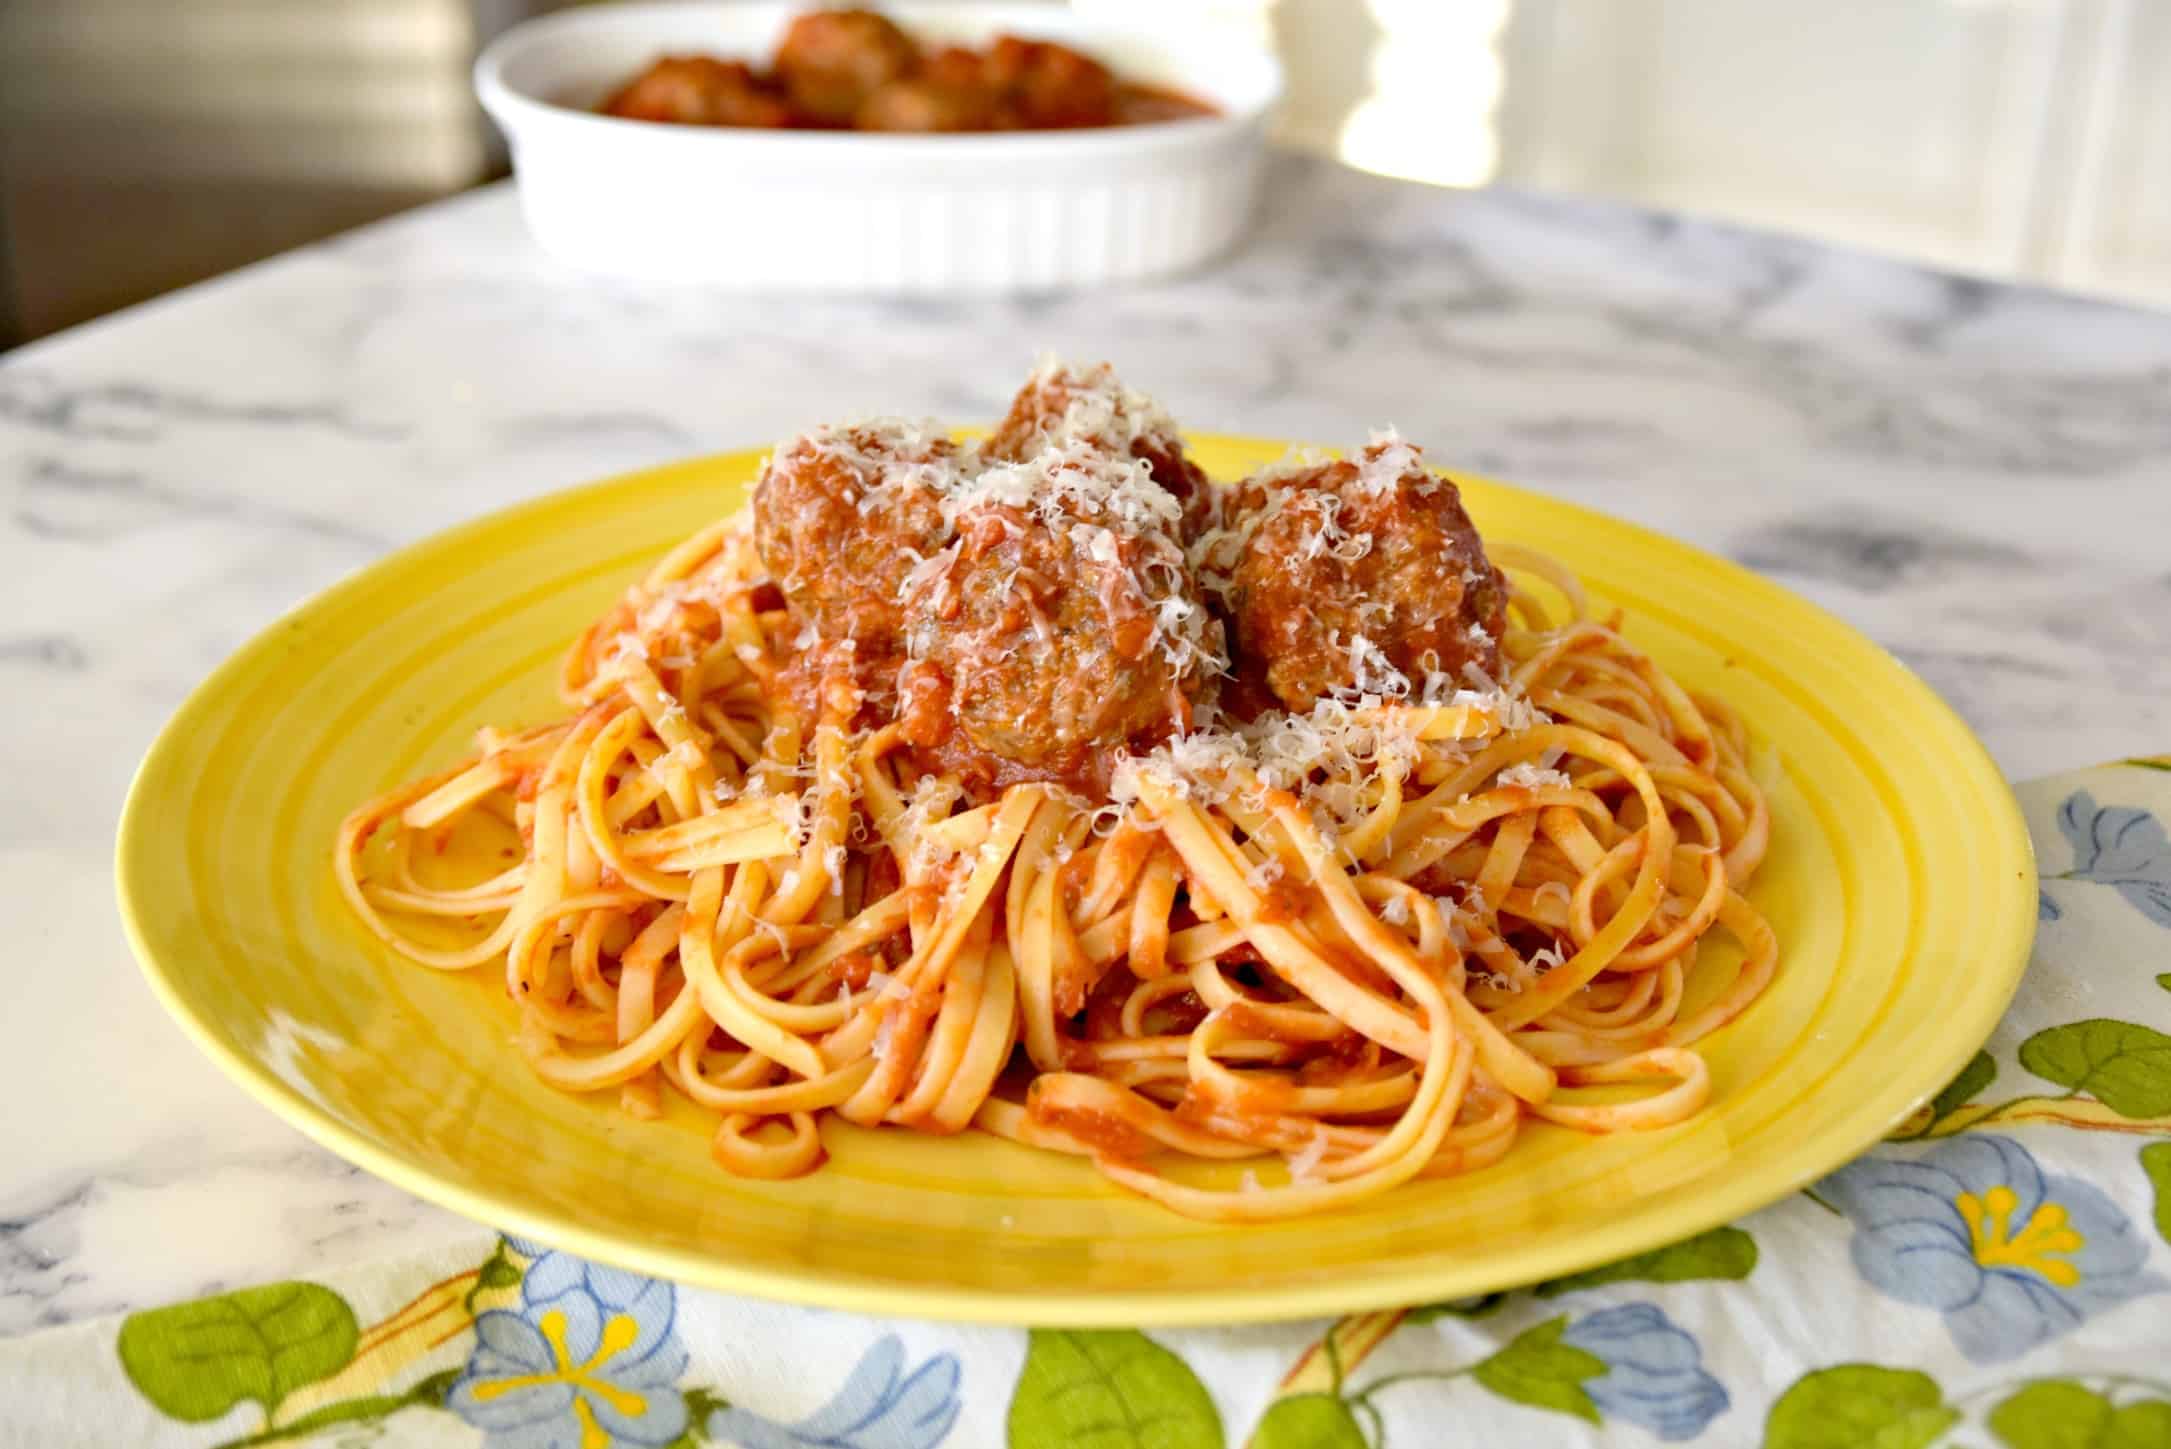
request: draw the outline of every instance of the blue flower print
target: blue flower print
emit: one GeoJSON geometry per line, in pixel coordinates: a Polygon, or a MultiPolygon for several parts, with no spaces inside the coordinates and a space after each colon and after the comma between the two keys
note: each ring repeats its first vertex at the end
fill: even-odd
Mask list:
{"type": "Polygon", "coordinates": [[[954,1354],[938,1354],[908,1376],[902,1375],[903,1347],[894,1335],[883,1337],[863,1356],[842,1389],[827,1404],[796,1424],[786,1425],[733,1406],[711,1414],[705,1428],[710,1439],[751,1449],[931,1449],[945,1438],[959,1414],[960,1367],[954,1354]]]}
{"type": "Polygon", "coordinates": [[[2061,806],[2057,822],[2074,850],[2074,865],[2063,877],[2109,885],[2156,924],[2171,927],[2171,845],[2162,822],[2146,810],[2130,807],[2098,807],[2087,791],[2075,791],[2061,806]]]}
{"type": "Polygon", "coordinates": [[[2038,922],[2054,922],[2062,918],[2063,911],[2050,896],[2047,890],[2039,885],[2038,900],[2038,922]]]}
{"type": "Polygon", "coordinates": [[[1698,1343],[1652,1303],[1635,1303],[1605,1309],[1569,1324],[1559,1340],[1605,1361],[1607,1373],[1582,1382],[1582,1388],[1607,1419],[1623,1419],[1642,1426],[1669,1443],[1694,1438],[1730,1406],[1729,1394],[1720,1382],[1702,1368],[1698,1343]]]}
{"type": "Polygon", "coordinates": [[[689,1359],[674,1331],[675,1291],[670,1285],[545,1250],[526,1269],[519,1311],[487,1311],[475,1320],[476,1346],[445,1402],[457,1415],[484,1432],[484,1449],[612,1449],[616,1446],[663,1446],[682,1436],[687,1426],[687,1405],[675,1385],[689,1359]]]}
{"type": "Polygon", "coordinates": [[[1985,1134],[1945,1141],[1918,1159],[1862,1158],[1824,1180],[1817,1190],[1853,1222],[1852,1258],[1860,1274],[1883,1294],[1940,1311],[1958,1351],[1977,1364],[2006,1361],[2076,1326],[2090,1316],[2168,1285],[2144,1269],[2149,1243],[2105,1194],[2077,1178],[2044,1175],[2027,1149],[2008,1137],[1985,1134]]]}

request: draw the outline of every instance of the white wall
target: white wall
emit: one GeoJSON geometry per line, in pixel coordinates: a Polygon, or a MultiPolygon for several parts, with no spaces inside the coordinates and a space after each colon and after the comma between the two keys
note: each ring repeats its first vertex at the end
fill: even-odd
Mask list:
{"type": "Polygon", "coordinates": [[[1273,13],[1296,77],[1290,136],[1374,168],[1458,185],[1497,179],[1614,195],[1820,235],[1975,271],[2171,301],[2171,87],[2171,0],[1279,0],[1273,13]]]}

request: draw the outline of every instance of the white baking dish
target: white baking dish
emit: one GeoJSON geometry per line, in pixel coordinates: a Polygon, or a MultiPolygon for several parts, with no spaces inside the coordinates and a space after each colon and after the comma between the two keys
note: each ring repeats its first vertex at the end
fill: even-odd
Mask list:
{"type": "Polygon", "coordinates": [[[1038,3],[885,6],[912,34],[977,45],[1006,30],[1085,49],[1127,78],[1175,87],[1216,105],[1219,116],[1112,129],[933,136],[721,129],[626,121],[592,113],[606,95],[665,53],[764,60],[799,3],[605,5],[547,16],[510,29],[479,57],[475,79],[480,100],[509,139],[522,204],[535,237],[556,256],[586,269],[618,275],[768,288],[931,294],[1045,290],[1181,271],[1226,249],[1249,228],[1263,158],[1264,126],[1283,84],[1277,61],[1218,32],[1174,23],[1145,30],[1038,3]]]}

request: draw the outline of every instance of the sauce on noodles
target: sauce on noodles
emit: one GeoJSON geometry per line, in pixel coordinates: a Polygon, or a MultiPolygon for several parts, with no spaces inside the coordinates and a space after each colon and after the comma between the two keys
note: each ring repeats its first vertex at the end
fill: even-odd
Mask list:
{"type": "Polygon", "coordinates": [[[614,1093],[627,1113],[654,1117],[667,1090],[715,1113],[714,1157],[728,1172],[784,1178],[819,1167],[822,1117],[945,1134],[973,1128],[1092,1161],[1109,1179],[1186,1215],[1233,1222],[1325,1211],[1421,1176],[1468,1172],[1500,1158],[1532,1118],[1598,1134],[1674,1125],[1701,1110],[1711,1086],[1695,1043],[1751,1005],[1777,968],[1778,941],[1742,893],[1765,853],[1771,823],[1737,716],[1676,684],[1550,559],[1481,541],[1452,484],[1397,435],[1379,434],[1345,461],[1298,458],[1227,486],[1205,480],[1163,410],[1101,368],[1043,366],[985,447],[896,421],[817,429],[776,449],[747,510],[685,540],[572,645],[561,678],[567,717],[518,732],[484,731],[470,759],[360,806],[341,827],[334,862],[346,899],[382,940],[425,968],[501,970],[529,1065],[561,1090],[614,1093]],[[437,842],[471,823],[518,838],[497,874],[447,884],[429,866],[437,842]],[[1237,1177],[1171,1171],[1184,1160],[1249,1164],[1237,1177]]]}

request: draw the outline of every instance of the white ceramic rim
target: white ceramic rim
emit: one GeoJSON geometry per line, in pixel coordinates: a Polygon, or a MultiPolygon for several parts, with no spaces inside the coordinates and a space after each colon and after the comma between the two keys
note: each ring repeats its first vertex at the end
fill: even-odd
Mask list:
{"type": "MultiPolygon", "coordinates": [[[[811,7],[801,0],[758,0],[721,6],[669,3],[622,4],[554,13],[517,24],[489,44],[474,63],[474,83],[481,105],[511,135],[553,132],[655,147],[675,147],[716,160],[793,158],[807,162],[952,162],[966,167],[1022,161],[1146,156],[1165,150],[1191,150],[1204,141],[1257,128],[1282,100],[1285,78],[1278,58],[1265,50],[1245,51],[1243,61],[1257,70],[1257,93],[1247,100],[1200,84],[1193,92],[1221,108],[1218,115],[1123,127],[939,135],[686,126],[611,117],[555,101],[513,86],[506,73],[531,49],[570,33],[639,31],[648,21],[710,8],[744,17],[765,13],[779,16],[811,7]]],[[[937,19],[944,30],[1007,30],[1088,45],[1097,37],[1117,37],[1175,50],[1218,43],[1214,30],[1193,24],[1140,26],[1117,24],[1045,4],[961,3],[935,6],[882,6],[910,30],[916,21],[937,19]]]]}

